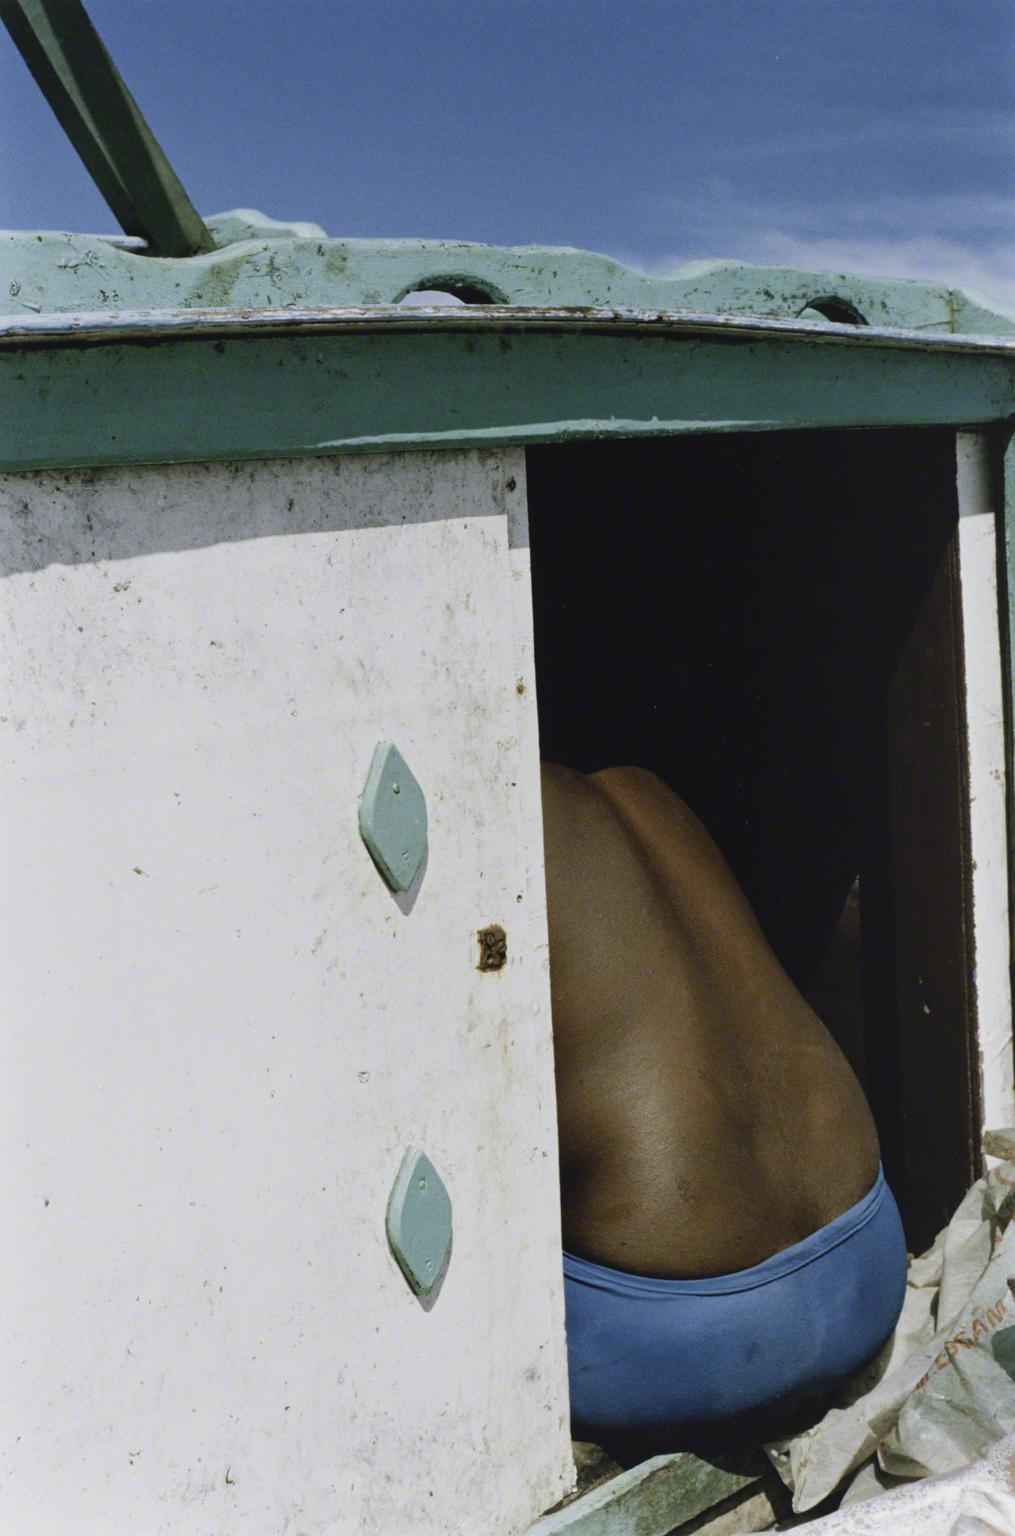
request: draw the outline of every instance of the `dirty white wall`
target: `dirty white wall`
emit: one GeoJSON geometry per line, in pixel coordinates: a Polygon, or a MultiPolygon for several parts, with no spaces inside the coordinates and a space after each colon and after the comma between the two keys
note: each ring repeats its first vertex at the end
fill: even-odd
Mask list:
{"type": "Polygon", "coordinates": [[[969,782],[972,904],[977,1016],[979,1036],[983,1130],[995,1130],[1015,1125],[1015,1089],[1013,1063],[1003,678],[998,586],[999,520],[1004,514],[993,472],[993,445],[985,433],[957,433],[957,485],[959,508],[959,550],[969,782]]]}
{"type": "Polygon", "coordinates": [[[513,450],[41,474],[0,479],[2,1042],[0,1144],[5,1251],[0,1296],[3,1455],[0,1531],[45,1536],[277,1536],[298,1531],[363,1536],[509,1536],[564,1493],[569,1477],[555,1142],[522,457],[513,450]],[[376,741],[394,739],[425,790],[430,818],[429,861],[417,893],[395,901],[358,838],[357,805],[376,741]],[[384,1204],[408,1142],[427,1151],[452,1194],[455,1244],[444,1287],[429,1312],[411,1294],[385,1244],[384,1204]],[[507,969],[480,974],[475,930],[494,921],[507,929],[507,969]]]}

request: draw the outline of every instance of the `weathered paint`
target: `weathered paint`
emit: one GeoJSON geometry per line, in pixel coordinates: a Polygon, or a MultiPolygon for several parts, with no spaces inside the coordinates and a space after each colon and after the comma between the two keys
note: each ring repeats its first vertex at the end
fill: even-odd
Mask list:
{"type": "Polygon", "coordinates": [[[833,296],[872,323],[946,332],[1012,333],[1015,321],[955,289],[922,282],[758,266],[715,260],[690,263],[665,276],[645,274],[602,255],[577,250],[537,247],[502,248],[460,241],[328,239],[322,236],[280,236],[278,224],[248,210],[209,218],[208,225],[216,239],[250,235],[209,254],[185,259],[157,258],[115,248],[98,238],[59,232],[11,232],[0,236],[0,306],[11,314],[108,309],[199,308],[397,303],[407,292],[437,288],[512,305],[607,305],[696,310],[790,318],[833,296]]]}
{"type": "Polygon", "coordinates": [[[525,330],[515,335],[436,330],[405,334],[394,328],[349,334],[0,350],[0,466],[9,469],[371,451],[402,447],[518,443],[586,437],[811,427],[990,423],[1013,408],[1013,358],[832,345],[821,337],[760,338],[564,333],[525,330]]]}
{"type": "MultiPolygon", "coordinates": [[[[995,424],[1013,411],[1011,364],[1005,357],[921,350],[875,334],[884,325],[944,338],[958,332],[1011,335],[1015,323],[950,288],[703,262],[666,278],[646,276],[589,253],[529,249],[506,251],[451,242],[330,241],[311,230],[269,228],[255,215],[231,215],[236,245],[184,262],[142,256],[90,237],[45,234],[8,236],[0,255],[5,305],[10,316],[169,309],[178,316],[164,331],[204,322],[199,310],[271,308],[283,327],[298,328],[297,308],[394,304],[409,290],[437,287],[511,306],[496,335],[457,317],[435,329],[422,314],[391,324],[375,309],[368,326],[341,334],[253,336],[5,349],[0,365],[5,461],[9,468],[317,455],[477,443],[519,443],[578,436],[946,423],[970,427],[995,424]],[[872,330],[849,345],[826,334],[695,335],[685,311],[793,320],[831,299],[852,309],[872,330]],[[684,311],[683,324],[662,335],[628,316],[595,325],[586,312],[573,332],[546,330],[547,310],[564,306],[684,311]],[[526,304],[544,310],[526,330],[517,311],[526,304]]],[[[523,513],[513,516],[505,481],[508,527],[520,530],[509,551],[511,602],[496,618],[521,712],[497,748],[512,752],[512,818],[525,897],[516,926],[535,999],[532,1017],[545,1019],[545,934],[539,842],[538,768],[523,513]]],[[[507,1440],[484,1442],[485,1475],[502,1483],[469,1489],[444,1526],[462,1532],[462,1509],[473,1510],[485,1536],[523,1490],[548,1505],[564,1483],[557,1213],[544,1202],[536,1228],[548,1241],[526,1260],[539,1270],[551,1315],[541,1361],[543,1399],[556,1405],[550,1473],[527,1481],[507,1440]]],[[[641,1489],[624,1505],[624,1484],[603,1495],[604,1515],[586,1504],[581,1534],[662,1531],[694,1511],[672,1504],[665,1467],[624,1474],[641,1489]]],[[[552,1128],[553,1102],[549,1029],[533,1027],[526,1048],[535,1068],[510,1108],[513,1118],[552,1128]]],[[[357,1521],[371,1499],[370,1519],[401,1520],[377,1476],[409,1477],[376,1449],[347,1504],[357,1521]]],[[[517,944],[509,922],[508,967],[489,977],[475,971],[475,931],[502,914],[486,910],[467,933],[468,965],[475,987],[498,988],[517,962],[517,944]]],[[[440,549],[446,588],[476,574],[466,551],[440,549]]],[[[258,1470],[262,1489],[295,1501],[294,1480],[275,1463],[258,1470]]],[[[193,520],[191,549],[215,544],[215,505],[193,520]]],[[[525,1417],[514,1378],[495,1384],[505,1413],[525,1417]]],[[[430,705],[418,700],[408,741],[414,763],[430,705]]],[[[473,803],[457,806],[460,825],[493,836],[473,803]]],[[[416,1479],[429,1454],[420,1439],[405,1452],[416,1479]]],[[[732,1491],[708,1480],[699,1510],[732,1491]]],[[[27,571],[38,557],[25,534],[20,547],[27,571]]],[[[444,1164],[440,1137],[418,1136],[444,1164]]],[[[165,550],[154,519],[150,558],[165,550]]],[[[509,478],[522,498],[521,457],[509,478]]],[[[438,943],[433,975],[449,961],[438,943]]],[[[388,476],[395,459],[380,458],[377,473],[388,476]]],[[[457,1216],[462,1198],[448,1165],[457,1216]]],[[[371,742],[393,725],[374,721],[371,742]]],[[[427,1322],[443,1315],[451,1288],[427,1322]]],[[[508,1359],[481,1346],[477,1358],[508,1359]]],[[[460,1272],[457,1250],[447,1284],[460,1272]]],[[[301,537],[322,531],[300,522],[301,537]]]]}
{"type": "MultiPolygon", "coordinates": [[[[957,475],[964,682],[968,762],[970,853],[977,1023],[980,1059],[982,1130],[995,1130],[1015,1124],[1015,1086],[1013,1059],[1005,735],[1000,616],[998,603],[999,505],[995,445],[987,434],[957,434],[957,475]]],[[[929,1029],[939,1027],[942,1021],[927,1019],[929,1029]]]]}
{"type": "Polygon", "coordinates": [[[808,313],[794,319],[733,315],[701,311],[644,309],[627,306],[524,306],[488,304],[463,306],[427,305],[330,306],[165,310],[68,311],[35,315],[0,316],[0,348],[77,345],[87,343],[151,343],[169,340],[286,337],[337,334],[461,332],[474,335],[492,331],[507,338],[524,331],[568,333],[760,340],[775,338],[881,350],[892,348],[951,356],[962,354],[1015,356],[1015,337],[977,334],[936,334],[918,330],[846,324],[808,313]]]}
{"type": "Polygon", "coordinates": [[[615,1477],[557,1511],[545,1515],[531,1527],[525,1536],[671,1536],[677,1527],[760,1480],[761,1470],[752,1474],[728,1471],[687,1452],[655,1457],[615,1477]]]}
{"type": "Polygon", "coordinates": [[[512,1536],[568,1490],[570,1477],[551,1043],[538,817],[532,811],[536,707],[527,654],[515,654],[516,623],[526,623],[512,558],[526,546],[522,456],[518,452],[52,473],[0,480],[3,854],[3,1205],[11,1241],[3,1264],[0,1391],[5,1428],[4,1528],[13,1531],[329,1532],[334,1536],[512,1536]],[[358,800],[378,737],[396,739],[427,791],[429,862],[411,908],[383,885],[359,836],[358,800]],[[407,1144],[426,1149],[454,1201],[454,1252],[432,1311],[411,1294],[385,1240],[386,1201],[407,1144]],[[508,964],[490,976],[475,970],[475,931],[495,920],[508,930],[508,964]]]}

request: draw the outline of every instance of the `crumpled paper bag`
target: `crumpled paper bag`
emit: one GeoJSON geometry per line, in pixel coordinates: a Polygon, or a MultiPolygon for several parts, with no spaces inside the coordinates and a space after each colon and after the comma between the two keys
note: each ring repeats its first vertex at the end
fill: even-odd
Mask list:
{"type": "MultiPolygon", "coordinates": [[[[895,1332],[876,1362],[850,1384],[821,1422],[803,1433],[765,1448],[791,1493],[795,1512],[810,1510],[874,1458],[881,1472],[910,1479],[950,1473],[967,1466],[1001,1438],[1015,1431],[1015,1297],[1015,1133],[993,1133],[986,1147],[1009,1157],[970,1188],[949,1224],[926,1253],[910,1262],[904,1306],[895,1332]]],[[[854,1502],[880,1491],[876,1479],[868,1476],[857,1481],[854,1502]]]]}

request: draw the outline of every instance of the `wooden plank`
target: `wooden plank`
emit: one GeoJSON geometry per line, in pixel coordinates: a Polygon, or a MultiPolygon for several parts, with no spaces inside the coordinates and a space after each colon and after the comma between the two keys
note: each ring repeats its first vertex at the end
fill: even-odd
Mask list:
{"type": "Polygon", "coordinates": [[[970,873],[981,1105],[981,1131],[1015,1126],[1010,955],[1005,715],[998,580],[1001,453],[994,433],[960,433],[957,437],[958,542],[964,659],[964,705],[968,753],[970,873]]]}
{"type": "Polygon", "coordinates": [[[935,449],[936,481],[928,484],[913,477],[871,481],[885,498],[901,497],[894,522],[901,538],[878,561],[876,582],[862,602],[865,628],[871,629],[887,603],[901,623],[894,677],[887,691],[874,755],[871,835],[859,888],[868,990],[863,1080],[876,1114],[889,1170],[912,1245],[917,1251],[931,1240],[979,1167],[983,1131],[1015,1122],[1013,1093],[1004,692],[998,582],[1001,443],[995,431],[952,435],[947,461],[935,449]]]}
{"type": "Polygon", "coordinates": [[[527,1530],[526,1536],[667,1536],[678,1526],[761,1480],[757,1475],[731,1472],[705,1461],[689,1452],[657,1456],[623,1473],[562,1508],[545,1515],[527,1530]]]}
{"type": "Polygon", "coordinates": [[[680,1526],[671,1536],[744,1536],[748,1533],[764,1532],[775,1528],[779,1520],[787,1518],[791,1513],[791,1497],[774,1472],[760,1483],[746,1489],[680,1526]]]}
{"type": "MultiPolygon", "coordinates": [[[[950,502],[917,509],[929,536],[938,522],[938,553],[922,605],[903,640],[884,705],[879,741],[872,742],[872,793],[867,845],[860,878],[866,1002],[868,1091],[878,1123],[886,1172],[903,1212],[910,1248],[919,1253],[943,1226],[979,1170],[981,1110],[975,1003],[968,776],[957,505],[953,483],[950,502]]],[[[915,551],[906,580],[911,584],[913,566],[935,552],[933,544],[915,551]]],[[[913,510],[899,507],[900,518],[914,516],[913,510]]]]}
{"type": "Polygon", "coordinates": [[[0,0],[0,15],[36,81],[124,232],[144,237],[157,255],[184,256],[214,249],[214,242],[168,161],[79,0],[0,0]]]}
{"type": "Polygon", "coordinates": [[[995,441],[1002,483],[998,493],[1002,523],[998,584],[999,616],[1002,640],[1001,653],[1004,705],[1006,805],[1008,834],[1009,945],[1010,973],[1015,979],[1015,731],[1015,677],[1012,660],[1015,649],[1015,489],[1015,441],[1009,424],[996,430],[995,441]]]}

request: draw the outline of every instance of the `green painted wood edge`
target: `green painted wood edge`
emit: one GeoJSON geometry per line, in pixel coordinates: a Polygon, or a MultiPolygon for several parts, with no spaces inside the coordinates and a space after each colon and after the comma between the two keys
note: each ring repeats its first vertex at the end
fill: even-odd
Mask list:
{"type": "Polygon", "coordinates": [[[236,242],[204,256],[175,261],[116,249],[98,238],[59,232],[0,232],[0,310],[10,314],[132,309],[379,304],[396,302],[413,289],[436,287],[519,305],[614,306],[696,310],[794,319],[821,298],[836,297],[859,311],[870,324],[951,333],[1015,333],[1015,320],[955,289],[925,282],[711,260],[687,264],[666,275],[644,273],[599,254],[571,249],[493,246],[450,240],[343,240],[307,235],[282,237],[278,223],[248,209],[207,220],[216,237],[236,242]]]}
{"type": "Polygon", "coordinates": [[[144,237],[155,251],[174,259],[213,249],[212,237],[201,220],[108,53],[80,0],[0,0],[0,14],[45,97],[124,231],[144,237]]]}
{"type": "Polygon", "coordinates": [[[692,432],[899,425],[982,424],[1003,419],[1015,409],[1013,359],[892,350],[870,352],[807,341],[516,333],[371,334],[15,349],[0,353],[0,468],[11,469],[254,458],[692,432]]]}
{"type": "Polygon", "coordinates": [[[653,1457],[559,1509],[542,1516],[525,1532],[525,1536],[668,1536],[675,1527],[761,1480],[759,1475],[730,1472],[686,1452],[653,1457]]]}

